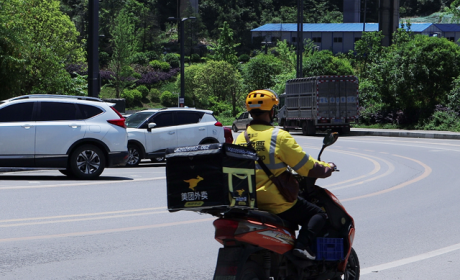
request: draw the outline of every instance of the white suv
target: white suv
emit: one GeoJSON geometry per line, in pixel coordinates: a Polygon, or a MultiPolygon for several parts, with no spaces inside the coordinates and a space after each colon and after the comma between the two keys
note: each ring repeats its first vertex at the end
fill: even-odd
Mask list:
{"type": "Polygon", "coordinates": [[[0,101],[0,167],[52,168],[59,169],[63,174],[81,179],[93,179],[98,177],[106,167],[125,166],[128,156],[125,120],[112,106],[114,105],[97,98],[89,97],[57,95],[26,95],[0,101]]]}
{"type": "Polygon", "coordinates": [[[216,120],[211,111],[191,108],[177,108],[152,109],[140,111],[129,116],[126,120],[128,135],[128,142],[129,158],[126,166],[137,166],[142,159],[150,159],[154,162],[158,162],[164,160],[165,149],[169,147],[186,146],[213,143],[225,143],[224,129],[221,123],[216,120]]]}

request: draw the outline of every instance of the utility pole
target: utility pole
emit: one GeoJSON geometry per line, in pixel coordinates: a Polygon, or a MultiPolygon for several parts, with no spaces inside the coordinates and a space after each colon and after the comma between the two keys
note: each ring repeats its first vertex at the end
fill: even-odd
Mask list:
{"type": "Polygon", "coordinates": [[[99,97],[100,89],[99,64],[99,55],[98,51],[99,39],[99,19],[98,15],[99,9],[99,0],[89,0],[89,24],[88,47],[87,49],[88,53],[88,96],[95,97],[99,97]]]}
{"type": "Polygon", "coordinates": [[[304,5],[303,4],[303,0],[297,0],[297,62],[296,73],[296,77],[299,78],[303,77],[302,60],[304,46],[303,45],[303,9],[304,5]]]}

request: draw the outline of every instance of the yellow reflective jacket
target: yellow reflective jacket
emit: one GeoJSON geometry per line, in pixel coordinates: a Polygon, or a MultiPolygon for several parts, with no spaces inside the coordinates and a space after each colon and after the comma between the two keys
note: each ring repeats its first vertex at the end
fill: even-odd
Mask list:
{"type": "MultiPolygon", "coordinates": [[[[325,166],[329,166],[327,163],[319,162],[304,152],[291,135],[286,131],[269,125],[257,124],[253,124],[246,129],[250,140],[253,144],[258,155],[274,175],[277,176],[284,172],[289,166],[302,176],[307,176],[309,172],[317,162],[325,166]]],[[[258,208],[276,214],[281,213],[291,208],[296,202],[287,202],[279,192],[277,188],[258,164],[256,164],[256,178],[257,200],[258,208]]],[[[234,140],[234,144],[243,145],[247,143],[243,132],[234,140]]]]}

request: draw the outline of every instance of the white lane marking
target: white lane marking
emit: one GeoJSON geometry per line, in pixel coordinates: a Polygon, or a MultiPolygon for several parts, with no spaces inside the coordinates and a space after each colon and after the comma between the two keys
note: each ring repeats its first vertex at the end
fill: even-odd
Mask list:
{"type": "Polygon", "coordinates": [[[131,231],[140,230],[159,228],[179,225],[194,224],[192,223],[207,222],[212,221],[216,219],[215,217],[209,218],[183,221],[160,224],[141,226],[122,228],[108,229],[91,231],[81,232],[76,232],[59,234],[38,236],[21,237],[9,238],[0,239],[0,243],[11,242],[37,240],[49,239],[70,237],[81,236],[96,235],[110,233],[115,233],[131,231]]]}
{"type": "Polygon", "coordinates": [[[4,187],[0,187],[0,191],[3,190],[8,190],[27,189],[48,188],[57,188],[61,187],[80,186],[98,185],[107,184],[116,184],[123,183],[125,184],[135,182],[151,181],[155,180],[166,179],[166,177],[158,177],[154,178],[134,179],[125,180],[109,181],[98,181],[100,180],[90,182],[74,183],[63,184],[53,185],[28,186],[16,186],[4,187]]]}
{"type": "Polygon", "coordinates": [[[361,269],[361,275],[369,274],[373,272],[376,272],[397,267],[416,262],[425,260],[434,257],[449,253],[460,249],[460,243],[454,245],[446,247],[436,250],[422,254],[407,258],[387,263],[366,268],[361,269]]]}
{"type": "Polygon", "coordinates": [[[39,217],[25,218],[14,219],[0,220],[0,225],[1,223],[22,222],[30,221],[43,220],[49,220],[56,219],[81,217],[96,216],[106,215],[121,214],[136,212],[156,211],[161,210],[165,210],[168,208],[164,207],[157,207],[153,208],[149,208],[133,209],[126,210],[110,211],[93,213],[77,214],[66,215],[52,216],[39,217]]]}
{"type": "MultiPolygon", "coordinates": [[[[368,157],[378,159],[384,162],[388,166],[388,170],[383,174],[361,181],[351,184],[335,188],[329,189],[332,191],[334,191],[350,187],[352,186],[361,185],[368,182],[376,180],[389,175],[394,172],[395,168],[395,166],[389,162],[381,158],[373,156],[367,155],[368,157]]],[[[355,155],[359,157],[360,157],[358,153],[357,153],[350,152],[346,154],[355,155]]],[[[341,183],[341,184],[345,183],[345,181],[341,183]]],[[[369,160],[373,161],[372,159],[369,160]]]]}
{"type": "Polygon", "coordinates": [[[382,194],[396,190],[421,180],[427,177],[431,174],[432,170],[431,168],[422,162],[411,158],[405,157],[398,155],[393,155],[395,156],[409,160],[413,161],[419,164],[424,167],[424,171],[421,176],[417,177],[413,179],[398,185],[394,186],[390,188],[379,191],[372,193],[356,197],[341,200],[342,202],[354,200],[364,198],[370,197],[382,194]]]}

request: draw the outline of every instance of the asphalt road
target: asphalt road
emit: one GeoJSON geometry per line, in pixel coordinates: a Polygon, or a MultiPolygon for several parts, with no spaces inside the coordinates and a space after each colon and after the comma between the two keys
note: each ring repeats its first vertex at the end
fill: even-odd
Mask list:
{"type": "MultiPolygon", "coordinates": [[[[213,217],[189,212],[168,213],[166,207],[165,165],[146,162],[137,168],[106,169],[98,181],[72,181],[56,171],[25,171],[0,174],[0,279],[198,279],[212,279],[219,243],[214,240],[213,217]]],[[[355,220],[357,230],[354,245],[361,263],[362,279],[460,279],[460,230],[459,217],[460,181],[457,169],[460,147],[459,140],[402,138],[362,136],[339,137],[338,142],[324,152],[322,160],[335,162],[341,171],[317,183],[328,188],[338,197],[355,220]]],[[[316,157],[322,141],[321,137],[307,137],[294,133],[295,137],[308,153],[316,157]]]]}

